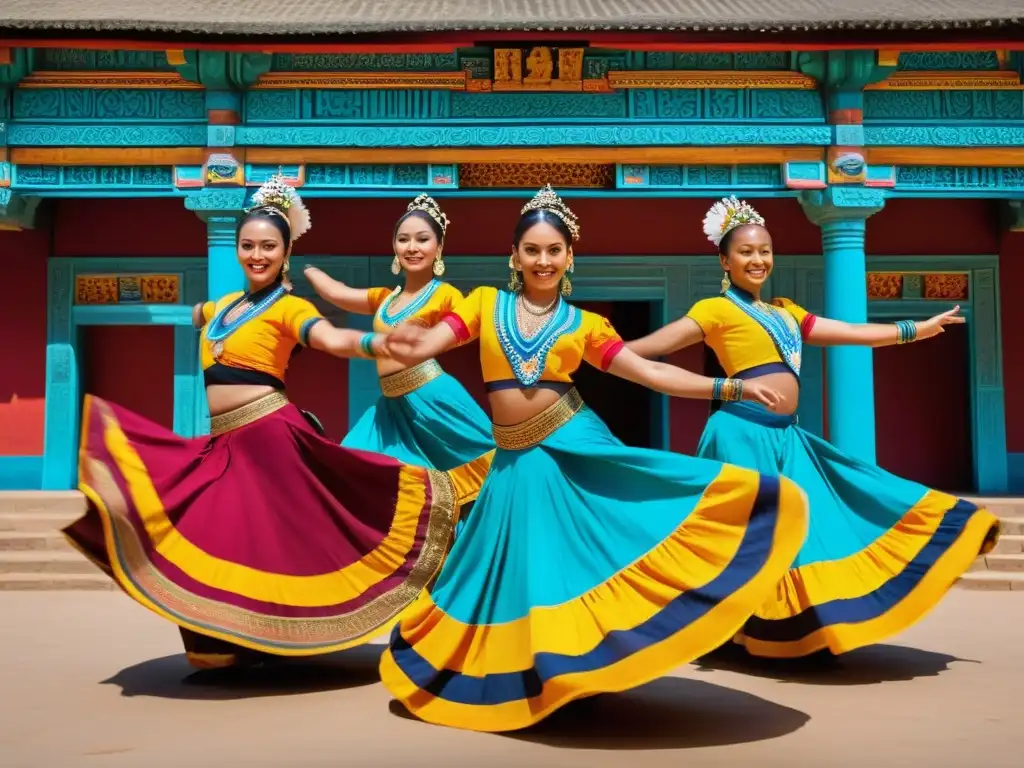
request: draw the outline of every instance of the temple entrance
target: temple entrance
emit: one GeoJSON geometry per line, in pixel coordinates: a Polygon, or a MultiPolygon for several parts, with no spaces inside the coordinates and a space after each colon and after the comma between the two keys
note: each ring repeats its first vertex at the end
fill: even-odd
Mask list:
{"type": "Polygon", "coordinates": [[[877,348],[874,353],[875,407],[876,421],[876,457],[880,466],[903,477],[952,494],[976,491],[972,465],[973,453],[970,404],[970,366],[968,326],[947,326],[946,332],[924,343],[877,348]]]}
{"type": "MultiPolygon", "coordinates": [[[[644,387],[604,373],[589,365],[583,365],[574,376],[575,383],[584,400],[604,421],[612,432],[627,445],[649,448],[661,448],[660,413],[664,398],[644,387]]],[[[576,306],[601,314],[609,319],[625,341],[631,340],[647,334],[656,328],[653,318],[656,305],[652,302],[579,302],[576,306]]]]}
{"type": "Polygon", "coordinates": [[[174,402],[175,354],[174,327],[169,325],[97,325],[81,327],[82,373],[82,395],[89,394],[118,404],[169,429],[174,429],[174,402]]]}

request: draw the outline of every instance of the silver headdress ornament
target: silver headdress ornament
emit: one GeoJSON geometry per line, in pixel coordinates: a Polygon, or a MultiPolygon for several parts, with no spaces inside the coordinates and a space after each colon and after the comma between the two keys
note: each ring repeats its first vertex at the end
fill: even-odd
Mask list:
{"type": "Polygon", "coordinates": [[[754,208],[744,201],[740,201],[733,195],[714,204],[708,212],[703,222],[703,231],[717,248],[726,234],[735,228],[749,224],[764,226],[765,220],[754,208]]]}
{"type": "Polygon", "coordinates": [[[547,210],[560,218],[568,229],[574,241],[579,239],[580,229],[576,215],[567,206],[552,188],[549,183],[540,190],[536,196],[521,209],[521,214],[525,214],[531,210],[547,210]]]}
{"type": "Polygon", "coordinates": [[[251,211],[260,208],[269,210],[285,217],[289,223],[292,242],[296,241],[311,228],[311,221],[309,213],[297,191],[286,182],[281,174],[275,174],[259,188],[252,198],[252,206],[246,211],[251,211]]]}
{"type": "Polygon", "coordinates": [[[426,213],[442,228],[442,234],[446,234],[447,228],[451,221],[433,198],[425,194],[419,194],[407,207],[407,212],[421,211],[426,213]]]}

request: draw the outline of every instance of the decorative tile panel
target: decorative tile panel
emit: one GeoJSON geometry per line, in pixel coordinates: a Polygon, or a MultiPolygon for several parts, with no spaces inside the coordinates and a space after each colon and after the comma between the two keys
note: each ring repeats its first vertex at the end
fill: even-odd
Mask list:
{"type": "Polygon", "coordinates": [[[78,275],[75,279],[75,305],[146,304],[180,304],[180,275],[172,274],[163,275],[155,274],[145,275],[78,275]]]}
{"type": "Polygon", "coordinates": [[[173,71],[173,67],[168,63],[165,51],[107,50],[94,50],[67,48],[35,48],[35,70],[40,71],[50,70],[59,71],[96,70],[121,71],[148,70],[173,71]]]}
{"type": "Polygon", "coordinates": [[[969,282],[968,275],[963,273],[957,274],[945,273],[941,274],[924,274],[924,299],[968,300],[969,282]]]}
{"type": "Polygon", "coordinates": [[[615,170],[614,165],[592,164],[527,164],[482,163],[459,165],[460,188],[524,188],[535,189],[553,181],[561,188],[614,188],[615,170]]]}
{"type": "Polygon", "coordinates": [[[943,166],[908,166],[896,168],[896,190],[934,191],[953,190],[970,191],[1024,191],[1024,167],[965,167],[943,166]]]}
{"type": "Polygon", "coordinates": [[[373,72],[403,71],[408,72],[455,71],[460,69],[457,53],[426,54],[410,53],[368,54],[350,53],[323,53],[301,54],[279,53],[272,56],[272,71],[334,71],[373,72]]]}
{"type": "Polygon", "coordinates": [[[13,94],[13,118],[21,120],[151,120],[206,121],[205,94],[199,90],[179,90],[81,89],[61,88],[57,89],[16,89],[13,94]]]}
{"type": "Polygon", "coordinates": [[[618,184],[620,188],[643,187],[669,189],[698,189],[702,188],[719,190],[731,187],[746,189],[783,189],[782,168],[778,165],[741,165],[735,166],[721,165],[628,165],[621,165],[618,184]]]}
{"type": "Polygon", "coordinates": [[[17,189],[42,188],[80,189],[84,188],[107,189],[148,189],[173,187],[173,168],[168,166],[65,166],[15,165],[13,173],[12,186],[17,189]]]}
{"type": "Polygon", "coordinates": [[[867,278],[868,299],[898,299],[902,297],[904,276],[899,273],[868,273],[867,278]]]}

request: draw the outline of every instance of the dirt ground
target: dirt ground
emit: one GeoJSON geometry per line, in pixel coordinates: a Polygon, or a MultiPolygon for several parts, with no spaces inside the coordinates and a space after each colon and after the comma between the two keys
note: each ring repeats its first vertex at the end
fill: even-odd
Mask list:
{"type": "Polygon", "coordinates": [[[0,593],[0,765],[4,768],[150,768],[376,766],[467,768],[642,766],[864,767],[995,768],[1024,765],[1024,594],[953,591],[929,618],[890,643],[849,654],[836,665],[756,665],[730,655],[690,666],[633,692],[572,705],[532,730],[502,735],[474,733],[428,725],[410,718],[380,686],[375,669],[381,646],[369,646],[313,661],[290,662],[284,667],[253,671],[240,678],[210,682],[192,675],[181,653],[177,630],[117,593],[0,593]]]}

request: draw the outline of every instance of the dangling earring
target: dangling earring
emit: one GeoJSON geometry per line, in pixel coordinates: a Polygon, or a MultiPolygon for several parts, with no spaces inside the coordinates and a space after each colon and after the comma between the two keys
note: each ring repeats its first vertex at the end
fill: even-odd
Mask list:
{"type": "Polygon", "coordinates": [[[508,288],[512,293],[516,292],[521,289],[522,284],[519,276],[519,272],[516,268],[514,262],[514,250],[509,259],[510,279],[508,283],[508,288]]]}
{"type": "Polygon", "coordinates": [[[730,276],[728,271],[725,271],[721,283],[721,293],[725,294],[724,293],[730,288],[731,284],[730,276]]]}
{"type": "Polygon", "coordinates": [[[433,274],[437,277],[443,276],[445,272],[446,266],[443,260],[443,253],[440,248],[433,264],[433,274]]]}
{"type": "Polygon", "coordinates": [[[393,275],[398,275],[402,272],[401,264],[398,257],[396,252],[391,265],[391,271],[393,275]]]}
{"type": "Polygon", "coordinates": [[[560,294],[564,297],[569,297],[572,292],[572,285],[569,276],[574,270],[574,260],[570,258],[566,271],[560,280],[560,294]]]}

